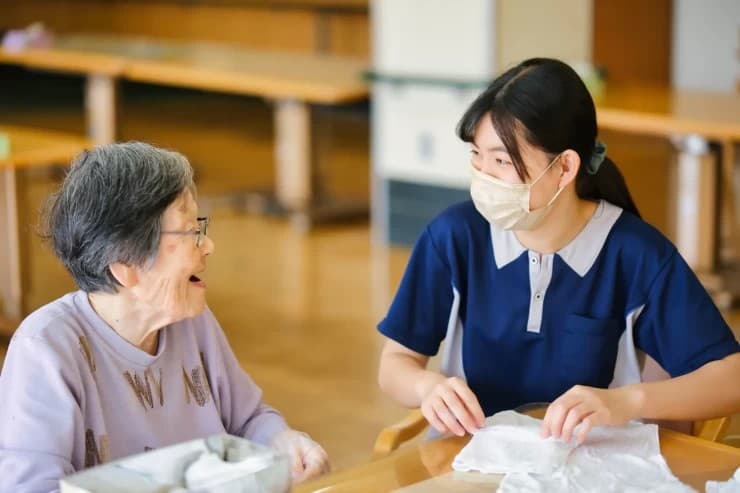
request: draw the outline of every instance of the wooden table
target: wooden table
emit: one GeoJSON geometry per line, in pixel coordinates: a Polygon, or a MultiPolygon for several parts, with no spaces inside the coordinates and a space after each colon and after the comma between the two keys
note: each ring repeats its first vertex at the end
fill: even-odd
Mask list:
{"type": "Polygon", "coordinates": [[[367,66],[364,60],[346,57],[259,51],[205,42],[168,42],[142,38],[93,35],[66,35],[57,37],[53,47],[48,49],[30,49],[15,53],[0,50],[0,63],[21,65],[31,68],[87,75],[86,95],[89,135],[96,144],[111,142],[116,139],[117,81],[122,78],[133,81],[266,98],[275,102],[276,195],[280,206],[299,214],[306,214],[317,199],[316,192],[317,159],[315,145],[315,133],[312,129],[312,105],[336,105],[368,99],[369,89],[361,77],[367,66]]]}
{"type": "MultiPolygon", "coordinates": [[[[435,441],[424,442],[419,445],[400,449],[387,457],[331,474],[295,488],[294,493],[360,493],[387,492],[397,490],[407,493],[465,492],[494,491],[502,476],[452,472],[451,465],[454,458],[470,438],[453,437],[435,441]]],[[[740,449],[703,440],[677,432],[660,429],[661,451],[673,473],[684,482],[703,492],[706,480],[728,480],[740,465],[740,449]]]]}
{"type": "Polygon", "coordinates": [[[733,187],[737,154],[735,149],[740,140],[740,94],[676,90],[664,87],[616,86],[607,85],[606,92],[595,98],[599,128],[616,131],[669,138],[677,150],[677,165],[675,178],[676,202],[672,218],[675,225],[675,241],[678,248],[691,266],[700,274],[715,272],[719,265],[719,229],[722,215],[732,247],[738,248],[738,225],[733,198],[735,194],[733,187]]]}
{"type": "Polygon", "coordinates": [[[10,150],[7,156],[0,156],[0,333],[10,334],[23,315],[20,242],[19,237],[18,203],[16,185],[16,172],[20,169],[58,164],[68,165],[74,156],[92,144],[87,138],[62,133],[0,125],[0,133],[8,137],[10,150]]]}

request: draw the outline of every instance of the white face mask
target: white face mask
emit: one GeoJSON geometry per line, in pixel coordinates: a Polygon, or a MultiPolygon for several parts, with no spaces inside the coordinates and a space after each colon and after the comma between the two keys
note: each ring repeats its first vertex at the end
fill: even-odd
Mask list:
{"type": "Polygon", "coordinates": [[[561,187],[545,206],[534,211],[530,210],[530,196],[532,186],[538,182],[555,162],[560,158],[561,154],[555,157],[538,178],[529,184],[512,184],[490,176],[472,167],[471,197],[477,210],[491,224],[499,229],[510,230],[529,230],[535,228],[544,218],[563,189],[561,187]]]}

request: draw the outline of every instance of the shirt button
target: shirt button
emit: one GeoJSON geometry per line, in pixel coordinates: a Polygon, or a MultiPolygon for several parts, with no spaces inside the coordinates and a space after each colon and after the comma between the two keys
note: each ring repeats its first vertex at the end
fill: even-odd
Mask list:
{"type": "Polygon", "coordinates": [[[539,292],[534,295],[536,296],[534,296],[537,301],[540,301],[542,298],[542,293],[539,292]]]}
{"type": "Polygon", "coordinates": [[[537,258],[533,256],[532,258],[531,256],[531,262],[532,264],[536,264],[538,263],[538,259],[537,258]]]}

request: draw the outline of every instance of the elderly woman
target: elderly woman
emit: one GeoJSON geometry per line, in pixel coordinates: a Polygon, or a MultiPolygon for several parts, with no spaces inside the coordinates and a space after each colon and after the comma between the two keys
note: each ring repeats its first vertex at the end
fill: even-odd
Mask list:
{"type": "Polygon", "coordinates": [[[206,283],[200,276],[215,245],[207,235],[208,218],[199,217],[191,168],[184,156],[139,142],[101,146],[78,156],[49,210],[48,227],[54,250],[81,289],[61,297],[28,316],[13,336],[0,378],[0,491],[37,492],[57,490],[59,478],[90,466],[170,444],[225,432],[275,447],[291,456],[295,482],[328,470],[326,451],[304,434],[290,429],[281,415],[263,402],[261,388],[242,370],[212,312],[206,307],[206,283]]]}

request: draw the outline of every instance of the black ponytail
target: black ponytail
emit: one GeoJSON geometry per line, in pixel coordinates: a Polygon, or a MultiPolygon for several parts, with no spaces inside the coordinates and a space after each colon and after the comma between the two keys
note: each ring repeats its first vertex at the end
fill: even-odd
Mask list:
{"type": "Polygon", "coordinates": [[[639,216],[638,211],[621,173],[613,161],[606,157],[597,172],[592,175],[588,171],[597,136],[596,114],[594,103],[583,81],[570,66],[558,60],[543,58],[534,58],[525,61],[501,75],[476,99],[464,114],[457,127],[457,134],[464,142],[472,142],[478,123],[488,114],[494,128],[507,150],[522,181],[529,177],[522,159],[518,137],[523,137],[529,144],[546,152],[552,157],[568,149],[574,150],[580,157],[581,165],[576,181],[576,192],[581,199],[605,200],[639,216]]]}

